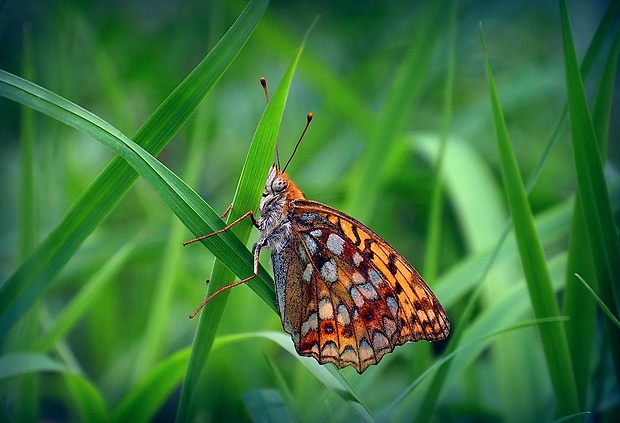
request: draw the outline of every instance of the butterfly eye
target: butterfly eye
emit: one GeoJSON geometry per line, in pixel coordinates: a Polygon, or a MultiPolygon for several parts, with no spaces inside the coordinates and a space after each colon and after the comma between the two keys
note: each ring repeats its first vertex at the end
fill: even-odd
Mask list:
{"type": "Polygon", "coordinates": [[[274,193],[277,193],[282,191],[286,189],[287,185],[287,181],[281,178],[277,178],[279,179],[274,180],[272,184],[272,189],[274,193]]]}

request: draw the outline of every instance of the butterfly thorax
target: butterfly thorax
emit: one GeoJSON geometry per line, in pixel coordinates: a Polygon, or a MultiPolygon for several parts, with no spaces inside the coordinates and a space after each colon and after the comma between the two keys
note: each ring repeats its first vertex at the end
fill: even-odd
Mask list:
{"type": "Polygon", "coordinates": [[[297,199],[306,199],[301,190],[294,184],[286,174],[273,165],[270,169],[265,185],[259,207],[260,215],[258,222],[258,229],[260,233],[258,244],[266,247],[273,251],[279,251],[284,245],[289,236],[291,231],[290,210],[292,206],[292,202],[297,199]]]}

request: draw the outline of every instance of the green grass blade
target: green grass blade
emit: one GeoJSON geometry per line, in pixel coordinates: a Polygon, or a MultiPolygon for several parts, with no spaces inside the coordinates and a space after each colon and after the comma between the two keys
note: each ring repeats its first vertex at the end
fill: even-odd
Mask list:
{"type": "Polygon", "coordinates": [[[580,281],[588,292],[594,299],[597,302],[604,313],[608,318],[616,327],[620,328],[620,322],[617,317],[613,314],[609,308],[605,303],[596,293],[592,287],[585,281],[581,275],[575,274],[574,276],[580,281]]]}
{"type": "MultiPolygon", "coordinates": [[[[443,176],[444,182],[457,213],[463,235],[469,250],[478,251],[494,242],[501,231],[506,215],[499,202],[499,190],[491,171],[474,149],[468,144],[458,139],[451,139],[447,146],[445,172],[443,176]],[[467,178],[462,177],[470,169],[478,170],[467,178]],[[486,215],[484,222],[480,221],[479,215],[486,215]]],[[[449,354],[461,344],[466,324],[470,319],[477,303],[476,299],[482,292],[482,282],[490,271],[498,253],[497,249],[490,258],[486,260],[483,270],[474,273],[472,280],[477,282],[474,294],[469,297],[466,309],[457,319],[451,318],[455,322],[448,346],[444,354],[449,354]]],[[[423,422],[431,420],[452,364],[448,362],[434,374],[432,384],[418,407],[410,406],[410,410],[415,410],[415,421],[423,422]]],[[[437,150],[437,140],[432,141],[421,139],[415,144],[429,156],[433,149],[437,150]]],[[[438,284],[436,292],[444,305],[448,307],[445,294],[442,295],[438,284]]],[[[484,289],[491,289],[484,285],[484,289]]],[[[505,229],[506,235],[509,229],[505,229]]]]}
{"type": "MultiPolygon", "coordinates": [[[[523,268],[534,312],[537,318],[557,317],[560,313],[553,290],[542,247],[534,226],[532,214],[515,156],[511,146],[510,140],[497,94],[490,66],[487,58],[482,27],[480,31],[488,83],[489,94],[493,113],[496,138],[506,193],[513,220],[523,268]]],[[[557,409],[560,415],[574,414],[579,411],[574,375],[565,332],[561,322],[538,327],[556,399],[557,409]]]]}
{"type": "MultiPolygon", "coordinates": [[[[458,265],[449,270],[439,278],[435,291],[438,297],[442,299],[442,303],[449,309],[469,292],[477,287],[485,277],[492,258],[494,265],[501,265],[517,258],[518,254],[514,233],[511,232],[507,237],[501,249],[497,250],[495,245],[489,247],[476,254],[469,256],[458,265]]],[[[572,202],[568,202],[536,217],[536,228],[546,246],[553,244],[554,240],[567,236],[569,231],[572,206],[572,202]]]]}
{"type": "MultiPolygon", "coordinates": [[[[602,50],[605,45],[608,34],[612,31],[615,24],[617,14],[620,9],[620,2],[610,2],[607,9],[587,50],[581,65],[581,72],[584,79],[590,74],[595,63],[602,50]]],[[[566,120],[568,113],[568,108],[565,104],[552,130],[551,135],[545,147],[545,149],[535,169],[530,176],[526,186],[529,194],[538,179],[550,154],[560,137],[560,134],[566,120]]]]}
{"type": "Polygon", "coordinates": [[[429,210],[429,222],[426,251],[423,269],[425,279],[432,287],[437,276],[441,252],[441,234],[444,200],[444,166],[446,146],[448,140],[450,125],[452,117],[452,108],[456,61],[456,38],[457,34],[456,21],[458,8],[456,0],[450,2],[449,35],[447,58],[447,70],[443,103],[443,111],[439,145],[439,150],[435,164],[434,173],[435,171],[429,210]]]}
{"type": "Polygon", "coordinates": [[[33,353],[23,353],[12,353],[6,354],[0,357],[0,380],[25,374],[44,371],[55,372],[65,372],[69,370],[61,363],[45,355],[33,353]]]}
{"type": "MultiPolygon", "coordinates": [[[[65,365],[51,358],[46,355],[34,353],[9,353],[0,357],[0,380],[17,376],[45,372],[53,372],[62,374],[64,376],[69,388],[73,395],[84,421],[104,421],[107,415],[107,411],[103,399],[96,388],[86,380],[77,375],[71,373],[71,370],[65,365]]],[[[12,421],[9,418],[5,421],[12,421]]]]}
{"type": "Polygon", "coordinates": [[[600,153],[602,158],[606,157],[609,133],[610,121],[614,89],[614,82],[617,70],[617,64],[620,51],[620,29],[617,28],[613,42],[603,69],[594,99],[592,117],[593,125],[597,137],[600,153]]]}
{"type": "Polygon", "coordinates": [[[571,354],[571,359],[574,364],[576,381],[580,403],[583,407],[587,398],[587,393],[590,387],[592,352],[593,354],[595,332],[596,310],[595,302],[588,297],[583,287],[575,279],[574,274],[579,273],[583,275],[589,280],[595,280],[595,273],[592,261],[591,252],[587,238],[580,198],[577,193],[573,213],[573,219],[569,244],[569,255],[565,280],[565,291],[563,311],[565,315],[574,317],[565,326],[571,354]]]}
{"type": "Polygon", "coordinates": [[[270,380],[272,380],[274,388],[278,390],[283,399],[289,413],[294,421],[301,421],[301,415],[289,383],[286,379],[282,371],[281,366],[272,359],[266,358],[266,363],[268,367],[270,380]]]}
{"type": "MultiPolygon", "coordinates": [[[[4,298],[0,306],[0,340],[9,330],[41,294],[45,288],[72,256],[83,241],[98,225],[122,197],[138,175],[122,158],[116,158],[71,208],[61,222],[34,252],[25,260],[0,289],[0,297],[4,298]]],[[[240,17],[210,53],[158,108],[134,137],[136,143],[152,154],[158,154],[204,96],[221,76],[245,44],[266,6],[267,0],[257,0],[249,3],[240,17]]],[[[9,97],[6,74],[2,73],[0,79],[0,95],[9,97]]],[[[26,94],[13,91],[13,99],[20,102],[26,94]]],[[[32,99],[37,103],[43,99],[32,99]]]]}
{"type": "Polygon", "coordinates": [[[554,420],[553,423],[561,423],[574,420],[581,419],[581,420],[591,414],[591,412],[579,412],[581,413],[576,413],[571,415],[565,416],[561,418],[554,420]]]}
{"type": "MultiPolygon", "coordinates": [[[[442,360],[462,345],[467,339],[471,339],[494,330],[498,324],[508,324],[516,321],[516,318],[524,315],[529,306],[525,301],[527,294],[521,285],[514,286],[501,297],[505,299],[500,302],[494,301],[492,307],[485,309],[484,314],[478,317],[474,324],[464,323],[470,321],[478,303],[476,299],[482,289],[482,284],[492,265],[500,266],[518,256],[514,233],[511,233],[506,239],[501,249],[497,246],[489,247],[482,252],[471,256],[439,279],[434,290],[446,308],[451,309],[458,300],[473,289],[475,294],[468,294],[468,308],[458,316],[457,322],[447,348],[442,355],[442,360]],[[472,335],[472,328],[482,328],[472,335]]],[[[469,361],[465,359],[461,360],[449,361],[442,365],[432,377],[432,385],[426,392],[423,399],[409,406],[404,403],[398,413],[410,415],[415,412],[413,421],[422,422],[431,420],[444,385],[454,381],[454,374],[462,374],[465,369],[470,368],[481,351],[468,351],[469,361]]],[[[546,246],[563,237],[568,232],[572,202],[567,203],[541,214],[536,220],[536,229],[546,246]]],[[[463,156],[462,149],[456,149],[457,142],[449,142],[447,156],[449,164],[452,156],[450,149],[460,152],[455,156],[463,156]]],[[[458,168],[454,169],[450,165],[450,171],[455,171],[455,176],[462,173],[458,168]]],[[[425,146],[423,141],[420,146],[425,146]]],[[[565,266],[559,266],[563,270],[565,266]]]]}
{"type": "MultiPolygon", "coordinates": [[[[126,137],[106,122],[66,100],[35,85],[11,75],[0,73],[0,81],[6,81],[7,92],[11,93],[18,90],[31,96],[20,100],[90,135],[120,155],[136,169],[161,197],[182,222],[195,234],[202,233],[206,229],[210,231],[221,229],[224,225],[218,214],[214,211],[189,187],[176,175],[138,145],[126,137]]],[[[251,256],[243,244],[233,235],[226,233],[220,237],[207,240],[203,242],[234,271],[239,274],[246,274],[251,267],[251,256]],[[229,260],[233,256],[237,256],[242,260],[229,260]]],[[[262,273],[261,278],[268,282],[269,277],[262,273]]]]}
{"type": "Polygon", "coordinates": [[[395,418],[395,415],[398,411],[397,406],[404,401],[405,397],[411,393],[418,385],[434,372],[442,367],[453,359],[459,354],[473,347],[488,346],[493,338],[497,336],[517,330],[539,325],[566,320],[563,316],[557,316],[559,317],[538,319],[517,323],[492,332],[477,339],[464,344],[444,355],[418,377],[405,389],[400,394],[395,400],[382,410],[377,417],[377,421],[404,421],[411,415],[403,416],[398,416],[401,418],[395,418]]]}
{"type": "Polygon", "coordinates": [[[109,422],[109,413],[103,397],[97,386],[87,379],[77,375],[69,373],[65,373],[63,377],[77,407],[80,418],[80,421],[97,423],[98,422],[109,422]]]}
{"type": "MultiPolygon", "coordinates": [[[[34,183],[34,144],[35,134],[34,111],[28,107],[22,106],[20,127],[21,131],[20,138],[20,172],[21,170],[20,193],[18,255],[20,261],[24,259],[36,247],[36,228],[35,197],[36,189],[34,183]]],[[[32,53],[32,48],[31,31],[24,30],[24,54],[23,72],[26,78],[34,81],[34,67],[32,53]]]]}
{"type": "MultiPolygon", "coordinates": [[[[304,65],[299,70],[303,77],[315,87],[320,90],[326,104],[324,108],[342,116],[343,120],[353,122],[359,127],[359,133],[364,134],[371,133],[373,126],[373,116],[364,103],[364,99],[360,97],[350,85],[350,81],[345,80],[326,63],[326,56],[320,51],[307,50],[304,54],[304,65]],[[330,87],[327,91],[324,87],[330,87]]],[[[288,58],[296,51],[297,45],[295,41],[294,32],[283,22],[271,16],[265,16],[263,23],[254,36],[263,44],[269,46],[278,45],[278,49],[272,52],[282,58],[288,58]]],[[[313,149],[308,144],[305,149],[313,149]]]]}
{"type": "Polygon", "coordinates": [[[288,423],[293,421],[280,392],[274,389],[267,389],[255,389],[248,391],[243,394],[243,400],[251,420],[252,421],[268,423],[288,423]]]}
{"type": "MultiPolygon", "coordinates": [[[[158,278],[155,282],[153,298],[149,310],[149,315],[140,348],[140,352],[133,371],[134,380],[140,380],[157,361],[165,351],[166,340],[170,335],[170,323],[169,316],[175,285],[178,281],[182,255],[187,251],[179,247],[187,238],[187,231],[181,222],[175,219],[171,223],[170,234],[165,246],[165,252],[158,278]]],[[[188,158],[183,176],[183,180],[192,187],[197,184],[207,150],[210,144],[203,140],[209,139],[207,134],[212,108],[210,103],[203,102],[198,108],[193,123],[194,127],[191,135],[188,158]]]]}
{"type": "MultiPolygon", "coordinates": [[[[579,193],[577,193],[569,247],[569,258],[566,276],[566,287],[564,299],[564,314],[574,317],[566,324],[567,336],[575,369],[575,375],[578,392],[582,407],[586,404],[590,384],[592,355],[594,350],[596,311],[595,302],[588,298],[585,288],[573,276],[578,273],[598,287],[598,285],[592,257],[579,193]]],[[[616,34],[600,79],[594,100],[593,113],[593,123],[597,137],[601,157],[605,157],[605,152],[607,147],[612,95],[620,45],[620,30],[616,29],[616,34]]]]}
{"type": "MultiPolygon", "coordinates": [[[[507,254],[516,254],[516,248],[513,234],[506,238],[512,225],[509,221],[503,230],[500,241],[492,248],[488,248],[466,260],[442,277],[434,290],[448,309],[461,297],[485,280],[492,265],[499,265],[508,259],[507,254]]],[[[473,160],[474,156],[459,139],[450,140],[447,152],[446,183],[452,203],[462,203],[455,208],[467,210],[468,205],[486,204],[485,215],[489,214],[489,205],[494,203],[490,198],[475,198],[481,194],[474,187],[487,186],[479,191],[485,192],[492,191],[488,185],[492,178],[473,180],[469,177],[465,182],[461,176],[470,168],[477,169],[476,176],[480,179],[480,169],[484,169],[483,164],[473,160]],[[474,201],[467,202],[467,198],[474,198],[474,201]]],[[[536,230],[546,244],[568,232],[572,202],[568,202],[537,217],[536,230]]],[[[448,362],[438,370],[432,381],[432,385],[421,402],[415,404],[416,417],[414,421],[425,421],[430,419],[448,374],[453,366],[452,362],[448,362]]],[[[457,348],[464,333],[462,329],[469,320],[470,312],[474,309],[468,306],[468,311],[463,312],[456,321],[461,322],[452,333],[446,354],[457,348]]],[[[437,146],[437,137],[429,139],[422,138],[415,144],[428,157],[430,162],[436,154],[437,146]]],[[[473,219],[469,225],[464,225],[464,229],[470,226],[472,231],[481,224],[473,219]]],[[[470,295],[469,304],[477,304],[476,295],[470,295]]],[[[473,216],[479,216],[482,211],[473,210],[473,216]]],[[[514,308],[512,302],[509,307],[514,308]]]]}
{"type": "MultiPolygon", "coordinates": [[[[19,261],[23,261],[36,247],[36,235],[38,231],[38,226],[36,208],[36,187],[34,182],[35,150],[35,111],[25,106],[21,106],[20,127],[20,143],[21,157],[20,164],[21,176],[19,192],[18,245],[17,256],[19,261]]],[[[37,401],[40,389],[38,375],[34,373],[22,376],[18,383],[19,394],[17,396],[15,407],[16,420],[31,421],[39,420],[37,401]]],[[[38,306],[25,316],[19,332],[14,340],[16,350],[27,350],[38,333],[38,306]]],[[[22,71],[27,78],[35,79],[35,66],[33,54],[33,47],[32,34],[27,25],[22,32],[24,37],[22,71]]]]}
{"type": "MultiPolygon", "coordinates": [[[[305,43],[305,39],[293,59],[264,113],[260,121],[251,144],[241,175],[227,222],[231,222],[249,210],[255,210],[260,198],[269,167],[272,162],[278,132],[291,82],[305,43]]],[[[191,398],[206,364],[216,332],[229,292],[225,291],[213,299],[201,313],[183,385],[177,418],[178,423],[192,420],[191,414],[196,411],[191,406],[191,398]]],[[[230,266],[225,266],[216,261],[213,268],[209,290],[212,292],[220,287],[232,283],[234,276],[230,271],[230,266]]],[[[242,241],[247,243],[252,227],[251,222],[246,221],[234,226],[231,230],[242,241]]],[[[275,297],[272,287],[266,302],[275,310],[275,297]]],[[[253,274],[251,269],[243,274],[236,273],[241,278],[253,274]]],[[[251,287],[257,286],[257,280],[252,280],[247,284],[251,287]]],[[[265,272],[261,266],[261,273],[265,272]]]]}
{"type": "MultiPolygon", "coordinates": [[[[620,290],[617,286],[620,276],[620,247],[618,243],[616,226],[611,208],[608,190],[605,181],[600,153],[594,126],[588,108],[583,82],[578,65],[565,1],[560,1],[561,20],[564,45],[566,78],[570,125],[573,142],[574,157],[581,205],[596,275],[602,298],[617,315],[620,303],[620,290]]],[[[616,381],[620,381],[620,331],[606,319],[606,327],[616,371],[616,381]]]]}
{"type": "Polygon", "coordinates": [[[377,118],[368,139],[365,151],[352,175],[351,180],[350,194],[343,210],[353,214],[362,222],[368,222],[378,198],[385,174],[389,168],[389,162],[379,158],[388,156],[393,149],[407,124],[407,120],[410,116],[412,105],[420,94],[420,88],[428,71],[434,49],[438,42],[442,31],[438,30],[438,22],[445,23],[444,12],[446,7],[445,2],[440,1],[426,4],[428,8],[414,27],[416,32],[412,36],[412,44],[395,76],[388,93],[383,109],[377,118]]]}
{"type": "Polygon", "coordinates": [[[117,277],[119,271],[127,262],[138,245],[137,240],[133,240],[120,249],[87,281],[79,292],[60,312],[51,322],[51,326],[36,340],[33,349],[43,353],[47,352],[74,327],[84,316],[89,310],[103,289],[117,277]]]}
{"type": "Polygon", "coordinates": [[[278,332],[256,332],[247,334],[238,334],[219,337],[214,344],[214,347],[222,347],[227,344],[242,341],[247,339],[262,338],[269,340],[277,344],[308,369],[316,379],[320,381],[328,390],[335,394],[348,403],[362,420],[368,422],[373,421],[373,417],[369,410],[368,406],[363,403],[360,397],[343,376],[338,371],[334,366],[324,366],[319,364],[312,358],[299,356],[290,340],[288,335],[278,332]]]}
{"type": "Polygon", "coordinates": [[[111,414],[111,422],[142,422],[151,421],[163,403],[170,395],[180,382],[183,376],[188,361],[190,350],[189,348],[184,348],[162,361],[148,373],[146,377],[132,388],[125,396],[122,401],[111,414]]]}

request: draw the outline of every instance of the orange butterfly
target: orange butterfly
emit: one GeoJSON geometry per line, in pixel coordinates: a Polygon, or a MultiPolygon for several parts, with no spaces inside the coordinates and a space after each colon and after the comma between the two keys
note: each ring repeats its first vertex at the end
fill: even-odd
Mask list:
{"type": "MultiPolygon", "coordinates": [[[[292,155],[282,171],[277,164],[271,166],[259,206],[260,218],[256,219],[253,212],[249,211],[223,229],[187,242],[184,245],[221,233],[249,216],[260,234],[254,249],[254,273],[249,277],[220,289],[206,299],[191,317],[195,316],[206,303],[221,291],[251,280],[258,274],[260,252],[264,247],[271,251],[277,303],[284,330],[291,335],[298,354],[313,357],[321,364],[332,363],[341,368],[352,365],[360,374],[369,366],[377,363],[398,345],[419,340],[438,341],[448,337],[450,326],[445,311],[433,292],[407,260],[377,234],[360,222],[344,213],[321,203],[308,200],[284,171],[292,159],[292,155]]],[[[309,113],[305,132],[312,117],[309,113]]]]}

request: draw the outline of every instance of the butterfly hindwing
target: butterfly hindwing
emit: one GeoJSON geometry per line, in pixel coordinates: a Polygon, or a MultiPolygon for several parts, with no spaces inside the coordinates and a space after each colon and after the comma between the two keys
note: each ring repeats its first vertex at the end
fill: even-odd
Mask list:
{"type": "Polygon", "coordinates": [[[364,225],[343,213],[317,202],[306,200],[296,200],[292,214],[292,236],[282,256],[293,257],[282,280],[276,282],[282,296],[281,309],[284,329],[291,334],[299,354],[315,357],[320,363],[331,362],[341,368],[351,364],[361,373],[370,365],[378,362],[397,345],[421,339],[436,340],[445,338],[450,328],[443,309],[434,295],[414,269],[389,245],[364,225]]]}

